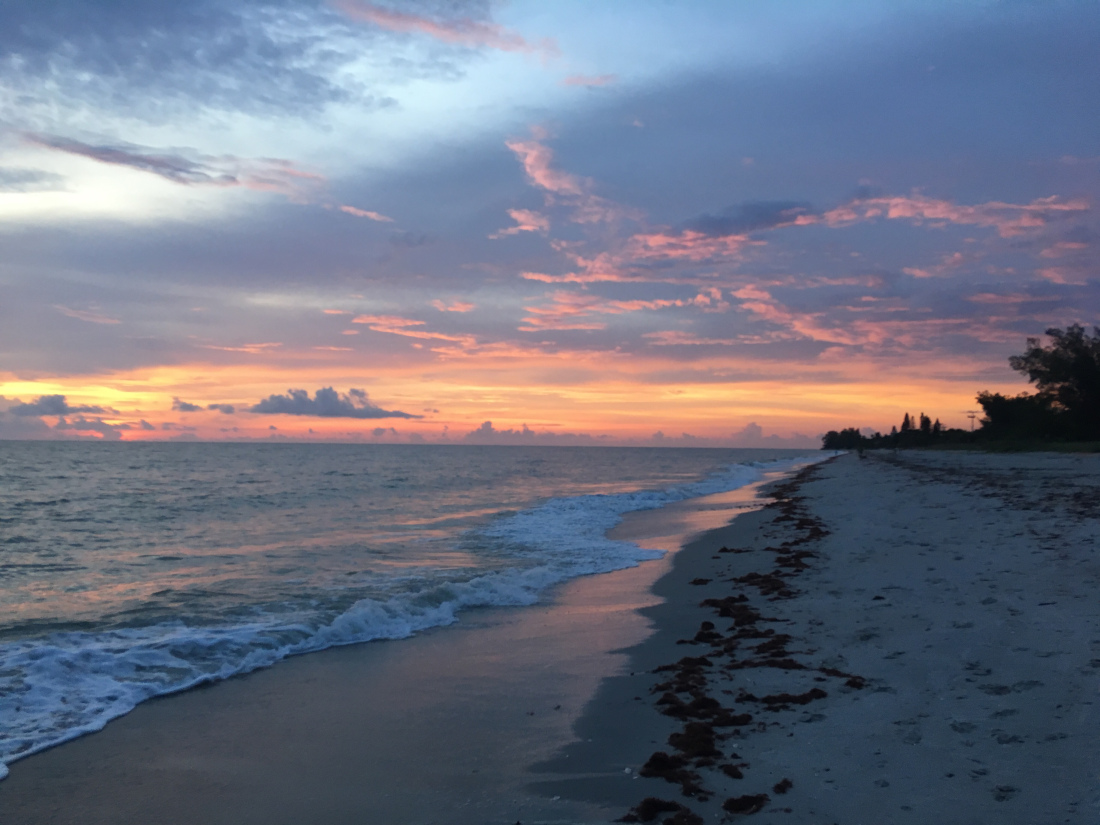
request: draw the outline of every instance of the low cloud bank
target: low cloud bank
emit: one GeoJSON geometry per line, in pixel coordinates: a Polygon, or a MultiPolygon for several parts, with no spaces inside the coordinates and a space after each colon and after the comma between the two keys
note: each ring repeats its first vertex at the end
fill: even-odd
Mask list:
{"type": "Polygon", "coordinates": [[[398,418],[413,419],[423,417],[401,411],[385,410],[371,403],[365,390],[352,388],[345,394],[338,393],[332,387],[317,389],[312,400],[305,389],[289,389],[287,395],[273,394],[250,408],[249,412],[263,414],[279,414],[336,418],[374,419],[379,418],[398,418]]]}

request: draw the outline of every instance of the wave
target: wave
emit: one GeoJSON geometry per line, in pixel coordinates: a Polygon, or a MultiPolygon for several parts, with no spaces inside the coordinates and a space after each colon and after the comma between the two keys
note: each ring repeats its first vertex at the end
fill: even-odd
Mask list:
{"type": "Polygon", "coordinates": [[[553,499],[531,509],[498,518],[484,528],[465,534],[463,542],[477,547],[480,555],[492,560],[494,567],[460,581],[432,575],[431,569],[403,579],[401,591],[384,598],[361,598],[337,616],[324,615],[306,605],[281,605],[278,611],[257,610],[253,620],[218,626],[194,625],[181,620],[114,630],[58,632],[43,638],[0,645],[0,779],[7,775],[6,764],[103,727],[143,701],[267,667],[288,656],[373,640],[406,638],[426,629],[452,624],[464,608],[533,605],[548,588],[574,577],[623,569],[662,556],[662,552],[605,537],[627,512],[658,508],[669,503],[743,487],[759,479],[765,470],[783,470],[814,459],[802,459],[735,465],[704,480],[665,489],[553,499]]]}

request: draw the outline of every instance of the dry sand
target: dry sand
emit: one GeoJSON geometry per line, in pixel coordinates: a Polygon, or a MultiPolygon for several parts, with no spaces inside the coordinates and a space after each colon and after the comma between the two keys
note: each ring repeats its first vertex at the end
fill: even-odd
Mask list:
{"type": "MultiPolygon", "coordinates": [[[[840,457],[775,490],[776,502],[696,539],[674,556],[633,570],[570,582],[542,607],[469,613],[460,625],[397,643],[369,644],[300,657],[260,673],[144,705],[101,732],[16,763],[0,790],[0,823],[553,823],[610,821],[650,797],[683,807],[653,816],[652,822],[866,823],[1029,824],[1100,821],[1100,456],[1036,454],[885,453],[840,457]]],[[[618,532],[668,543],[728,520],[743,504],[736,494],[629,517],[618,532]]]]}
{"type": "MultiPolygon", "coordinates": [[[[930,823],[977,825],[1100,822],[1100,455],[912,453],[845,456],[810,470],[800,482],[782,487],[777,503],[697,542],[676,557],[674,571],[657,585],[666,602],[647,611],[661,630],[632,651],[632,675],[606,680],[577,727],[582,738],[543,770],[574,770],[572,778],[548,778],[543,790],[607,800],[619,769],[652,774],[632,782],[635,806],[647,796],[684,806],[676,824],[749,816],[758,823],[930,823]],[[739,552],[716,553],[721,544],[739,552]]],[[[653,813],[653,804],[635,811],[641,821],[653,813]]],[[[669,811],[649,821],[662,822],[676,815],[669,811]]]]}

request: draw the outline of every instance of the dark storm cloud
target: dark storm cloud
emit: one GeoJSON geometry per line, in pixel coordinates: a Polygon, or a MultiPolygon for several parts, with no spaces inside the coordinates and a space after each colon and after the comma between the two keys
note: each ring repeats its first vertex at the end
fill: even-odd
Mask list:
{"type": "Polygon", "coordinates": [[[59,175],[38,170],[20,168],[0,167],[0,192],[21,192],[54,191],[62,188],[63,178],[59,175]]]}
{"type": "Polygon", "coordinates": [[[68,403],[65,395],[43,395],[29,403],[22,403],[11,406],[7,412],[17,416],[61,416],[82,413],[103,413],[107,411],[103,408],[98,406],[84,405],[73,406],[68,403]]]}
{"type": "Polygon", "coordinates": [[[370,402],[365,391],[361,389],[351,389],[348,394],[341,394],[330,387],[317,390],[311,400],[307,390],[297,389],[290,389],[286,395],[273,394],[250,408],[249,412],[265,414],[280,414],[325,417],[341,417],[361,419],[390,418],[403,418],[410,419],[423,417],[399,411],[387,411],[376,406],[370,402]]]}
{"type": "Polygon", "coordinates": [[[685,228],[699,232],[712,237],[721,237],[744,234],[758,230],[772,229],[793,224],[799,217],[813,214],[810,205],[802,202],[786,201],[756,201],[729,207],[717,215],[705,214],[685,223],[685,228]]]}

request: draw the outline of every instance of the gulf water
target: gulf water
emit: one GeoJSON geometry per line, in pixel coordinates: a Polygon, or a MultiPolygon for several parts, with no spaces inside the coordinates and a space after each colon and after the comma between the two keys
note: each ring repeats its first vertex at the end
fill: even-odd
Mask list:
{"type": "Polygon", "coordinates": [[[803,451],[646,448],[547,448],[425,445],[0,443],[0,778],[9,762],[102,726],[148,698],[268,666],[289,655],[378,639],[396,639],[458,620],[464,607],[533,605],[554,585],[573,577],[621,569],[658,556],[660,552],[604,537],[624,513],[739,487],[759,479],[762,468],[792,463],[803,451]]]}

